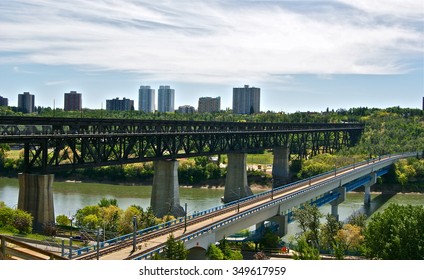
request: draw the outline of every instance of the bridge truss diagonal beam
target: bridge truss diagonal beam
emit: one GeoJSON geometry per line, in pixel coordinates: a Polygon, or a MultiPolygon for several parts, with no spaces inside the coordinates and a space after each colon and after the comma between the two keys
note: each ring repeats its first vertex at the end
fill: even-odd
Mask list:
{"type": "Polygon", "coordinates": [[[289,148],[292,157],[305,158],[319,153],[336,151],[344,146],[352,146],[357,142],[364,128],[362,124],[304,123],[240,123],[218,122],[170,121],[111,120],[26,117],[5,117],[0,120],[0,143],[25,144],[25,164],[26,170],[41,170],[45,172],[60,169],[69,169],[151,161],[161,159],[174,159],[199,156],[234,153],[247,153],[269,148],[285,146],[289,148]]]}

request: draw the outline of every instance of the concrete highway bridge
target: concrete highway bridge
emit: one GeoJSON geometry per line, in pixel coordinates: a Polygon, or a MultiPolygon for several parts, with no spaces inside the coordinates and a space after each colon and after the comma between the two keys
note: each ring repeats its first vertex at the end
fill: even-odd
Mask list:
{"type": "MultiPolygon", "coordinates": [[[[278,224],[278,234],[283,237],[287,232],[287,226],[291,219],[292,211],[306,204],[314,204],[319,206],[329,203],[331,204],[331,213],[338,218],[338,205],[344,201],[347,193],[360,187],[365,186],[364,199],[364,204],[371,203],[370,189],[376,182],[378,177],[386,174],[394,163],[403,158],[424,156],[415,152],[383,156],[336,169],[316,176],[293,183],[284,185],[258,194],[249,196],[209,209],[162,224],[125,235],[79,249],[70,251],[64,258],[78,260],[100,259],[109,260],[142,260],[152,258],[153,254],[162,252],[166,241],[171,232],[176,239],[184,241],[185,247],[190,250],[189,259],[204,259],[207,248],[212,244],[251,226],[261,227],[267,221],[278,224]]],[[[1,248],[6,253],[5,245],[3,241],[1,248]]]]}
{"type": "Polygon", "coordinates": [[[54,180],[54,173],[62,170],[152,161],[154,162],[154,174],[151,201],[151,206],[156,215],[160,217],[170,213],[175,216],[184,216],[185,212],[180,203],[178,177],[178,158],[224,154],[228,154],[227,172],[225,186],[224,201],[229,202],[252,195],[247,182],[246,163],[246,153],[267,149],[273,149],[274,156],[272,173],[275,186],[281,186],[289,178],[289,158],[308,158],[319,153],[331,153],[341,148],[355,145],[359,139],[364,128],[363,124],[355,123],[271,123],[180,121],[113,119],[16,117],[1,116],[0,121],[0,143],[7,143],[24,147],[24,170],[19,175],[19,189],[18,208],[29,212],[33,215],[35,229],[40,230],[46,224],[54,222],[54,211],[52,185],[54,180]]]}
{"type": "Polygon", "coordinates": [[[190,250],[189,259],[204,259],[206,251],[210,245],[251,226],[261,227],[267,220],[279,224],[278,234],[283,237],[287,232],[287,225],[291,218],[293,210],[305,204],[314,204],[319,206],[329,203],[331,204],[331,213],[338,218],[338,205],[344,201],[348,192],[363,186],[365,187],[364,204],[371,203],[370,189],[376,182],[378,177],[387,173],[392,165],[400,159],[419,156],[416,152],[386,156],[361,162],[303,180],[231,202],[201,212],[150,228],[138,231],[87,247],[75,251],[68,257],[76,259],[138,260],[151,258],[154,253],[161,253],[168,237],[172,233],[176,239],[184,241],[185,247],[190,250]]]}

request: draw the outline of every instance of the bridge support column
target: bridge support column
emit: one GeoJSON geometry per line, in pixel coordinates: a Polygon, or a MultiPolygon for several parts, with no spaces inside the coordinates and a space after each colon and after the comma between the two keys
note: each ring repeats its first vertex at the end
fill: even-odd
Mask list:
{"type": "Polygon", "coordinates": [[[346,188],[342,186],[340,186],[336,189],[334,190],[332,190],[340,193],[340,195],[337,200],[330,202],[331,208],[331,214],[338,220],[339,220],[338,207],[338,205],[346,200],[346,188]]]}
{"type": "Polygon", "coordinates": [[[53,190],[52,190],[54,178],[54,174],[43,175],[24,173],[18,173],[19,184],[18,209],[20,209],[29,212],[33,217],[33,228],[37,231],[41,231],[45,225],[55,223],[53,196],[53,190]]]}
{"type": "Polygon", "coordinates": [[[365,185],[364,201],[364,205],[370,205],[371,203],[371,196],[370,192],[371,186],[375,184],[377,181],[377,177],[376,172],[372,172],[374,173],[371,173],[371,177],[372,177],[370,181],[366,184],[365,185]]]}
{"type": "Polygon", "coordinates": [[[273,160],[272,174],[273,180],[273,187],[277,187],[287,183],[290,177],[289,166],[289,148],[287,147],[274,147],[273,152],[274,155],[273,160]]]}
{"type": "Polygon", "coordinates": [[[184,210],[180,203],[179,191],[178,174],[178,161],[174,160],[159,160],[154,162],[154,173],[152,190],[151,197],[151,206],[154,212],[157,217],[162,217],[169,214],[177,217],[180,216],[184,216],[184,210]]]}
{"type": "Polygon", "coordinates": [[[253,194],[249,186],[248,186],[246,165],[247,158],[245,153],[239,153],[237,154],[228,154],[228,161],[226,178],[225,183],[224,199],[224,203],[225,203],[237,200],[241,198],[249,196],[253,194]]]}
{"type": "Polygon", "coordinates": [[[288,234],[288,215],[278,215],[276,216],[275,216],[270,219],[269,220],[273,222],[276,222],[279,226],[277,233],[278,236],[282,237],[288,234]]]}

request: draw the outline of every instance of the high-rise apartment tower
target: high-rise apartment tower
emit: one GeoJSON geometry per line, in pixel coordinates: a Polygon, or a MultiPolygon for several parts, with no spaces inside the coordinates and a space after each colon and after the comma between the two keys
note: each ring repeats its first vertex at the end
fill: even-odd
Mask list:
{"type": "Polygon", "coordinates": [[[82,97],[81,93],[77,93],[76,91],[70,91],[69,93],[65,93],[64,96],[64,110],[67,111],[78,111],[82,110],[82,97]]]}
{"type": "Polygon", "coordinates": [[[238,114],[252,114],[260,112],[260,88],[250,87],[246,85],[242,88],[233,88],[233,113],[238,114]]]}
{"type": "Polygon", "coordinates": [[[175,90],[170,88],[170,86],[160,86],[159,90],[158,91],[158,111],[161,112],[173,112],[175,111],[174,106],[175,94],[175,90]]]}
{"type": "Polygon", "coordinates": [[[111,111],[127,111],[134,110],[134,101],[129,99],[124,98],[121,100],[118,99],[120,98],[114,98],[116,99],[106,100],[106,110],[111,111]]]}
{"type": "Polygon", "coordinates": [[[220,111],[221,101],[220,97],[215,98],[209,97],[200,97],[198,103],[198,111],[199,113],[214,112],[218,112],[220,111]]]}
{"type": "Polygon", "coordinates": [[[140,86],[139,93],[139,100],[138,107],[139,111],[148,112],[154,112],[155,110],[155,90],[150,88],[150,86],[140,86]]]}
{"type": "Polygon", "coordinates": [[[8,98],[3,98],[5,97],[0,96],[0,106],[8,106],[8,98]]]}
{"type": "Polygon", "coordinates": [[[24,92],[23,94],[19,94],[18,97],[18,109],[20,112],[27,113],[31,113],[35,111],[35,96],[31,94],[28,92],[24,92]]]}

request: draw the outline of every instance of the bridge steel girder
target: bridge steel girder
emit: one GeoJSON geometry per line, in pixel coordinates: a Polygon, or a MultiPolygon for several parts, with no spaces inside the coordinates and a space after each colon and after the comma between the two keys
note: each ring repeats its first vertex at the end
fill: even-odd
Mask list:
{"type": "Polygon", "coordinates": [[[71,169],[161,160],[234,153],[247,153],[274,147],[288,147],[292,157],[304,158],[324,152],[332,152],[344,146],[354,145],[362,132],[364,126],[360,124],[319,124],[267,123],[245,123],[162,121],[106,120],[55,119],[35,118],[16,119],[15,126],[11,126],[9,118],[0,120],[0,127],[8,127],[0,136],[0,143],[24,143],[25,149],[25,172],[36,171],[49,172],[60,169],[71,169]],[[17,127],[30,134],[16,133],[17,127]],[[30,127],[29,121],[33,122],[30,127]]]}

